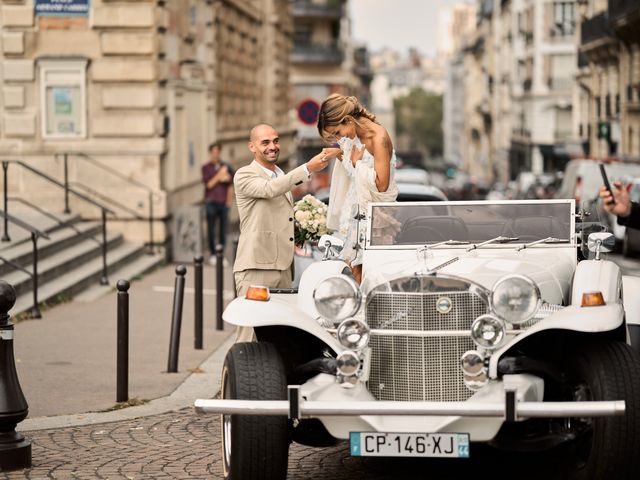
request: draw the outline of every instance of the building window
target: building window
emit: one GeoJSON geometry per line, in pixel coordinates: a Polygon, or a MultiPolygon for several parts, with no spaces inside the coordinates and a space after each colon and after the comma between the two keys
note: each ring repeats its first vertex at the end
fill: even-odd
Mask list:
{"type": "Polygon", "coordinates": [[[574,2],[560,1],[562,2],[554,2],[553,7],[553,24],[551,28],[551,37],[560,37],[573,36],[575,29],[575,7],[574,2]]]}
{"type": "Polygon", "coordinates": [[[42,132],[43,138],[51,139],[80,138],[86,137],[86,69],[88,61],[84,59],[76,60],[39,60],[40,74],[40,92],[42,119],[42,132]]]}

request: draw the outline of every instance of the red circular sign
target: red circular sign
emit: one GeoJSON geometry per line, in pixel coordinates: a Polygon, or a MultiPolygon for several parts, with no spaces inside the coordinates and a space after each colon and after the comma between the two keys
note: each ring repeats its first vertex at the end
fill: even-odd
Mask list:
{"type": "Polygon", "coordinates": [[[317,122],[320,106],[318,102],[312,99],[307,99],[300,102],[297,111],[299,120],[303,123],[307,125],[315,125],[317,122]]]}

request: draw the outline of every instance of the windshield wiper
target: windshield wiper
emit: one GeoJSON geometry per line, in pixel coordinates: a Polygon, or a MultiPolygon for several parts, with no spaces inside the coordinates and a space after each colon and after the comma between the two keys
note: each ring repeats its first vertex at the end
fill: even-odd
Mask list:
{"type": "Polygon", "coordinates": [[[522,250],[538,244],[548,244],[563,243],[567,243],[571,240],[567,239],[562,239],[554,237],[548,237],[543,239],[528,243],[521,246],[516,249],[516,251],[520,251],[522,250]]]}
{"type": "Polygon", "coordinates": [[[470,247],[466,249],[466,252],[469,252],[475,249],[478,249],[490,244],[499,243],[506,243],[519,240],[519,237],[513,237],[499,236],[483,242],[478,244],[474,244],[470,247]]]}

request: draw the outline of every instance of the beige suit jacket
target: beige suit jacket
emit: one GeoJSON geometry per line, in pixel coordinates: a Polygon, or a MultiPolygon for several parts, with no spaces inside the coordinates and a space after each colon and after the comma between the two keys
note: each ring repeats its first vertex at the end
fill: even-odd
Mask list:
{"type": "Polygon", "coordinates": [[[293,203],[286,194],[295,186],[300,184],[308,179],[304,166],[300,166],[283,176],[273,179],[254,161],[250,164],[237,170],[234,179],[235,192],[240,222],[240,237],[233,271],[237,272],[249,269],[286,270],[291,268],[293,262],[294,238],[293,203]]]}

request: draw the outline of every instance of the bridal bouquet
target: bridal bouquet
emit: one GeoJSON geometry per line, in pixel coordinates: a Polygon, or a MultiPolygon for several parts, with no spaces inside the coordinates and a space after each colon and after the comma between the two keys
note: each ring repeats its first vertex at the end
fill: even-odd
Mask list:
{"type": "Polygon", "coordinates": [[[295,245],[302,246],[307,241],[316,241],[324,234],[329,233],[326,224],[327,205],[310,194],[308,194],[294,204],[294,211],[295,245]]]}

